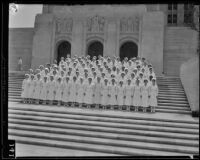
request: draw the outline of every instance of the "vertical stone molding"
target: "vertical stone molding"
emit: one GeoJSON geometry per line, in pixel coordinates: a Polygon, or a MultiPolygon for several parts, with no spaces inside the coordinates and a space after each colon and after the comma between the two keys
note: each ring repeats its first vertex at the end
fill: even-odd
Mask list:
{"type": "Polygon", "coordinates": [[[149,12],[143,15],[142,23],[141,48],[140,47],[141,56],[144,57],[149,60],[150,63],[152,63],[155,69],[155,74],[156,72],[157,76],[161,76],[163,71],[163,59],[164,33],[164,16],[163,12],[149,12]]]}

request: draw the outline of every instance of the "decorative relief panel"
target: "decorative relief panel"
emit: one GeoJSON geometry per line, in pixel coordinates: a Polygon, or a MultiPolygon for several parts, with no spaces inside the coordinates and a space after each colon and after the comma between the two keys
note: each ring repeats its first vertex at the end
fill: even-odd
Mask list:
{"type": "Polygon", "coordinates": [[[65,18],[63,19],[56,19],[56,32],[59,33],[71,33],[72,32],[73,24],[73,19],[71,18],[65,18]]]}
{"type": "Polygon", "coordinates": [[[125,33],[138,32],[139,30],[139,17],[131,17],[125,18],[125,17],[121,19],[120,20],[120,32],[125,33]]]}
{"type": "Polygon", "coordinates": [[[98,33],[104,32],[105,28],[105,18],[97,15],[96,16],[88,18],[87,21],[87,32],[98,33]]]}

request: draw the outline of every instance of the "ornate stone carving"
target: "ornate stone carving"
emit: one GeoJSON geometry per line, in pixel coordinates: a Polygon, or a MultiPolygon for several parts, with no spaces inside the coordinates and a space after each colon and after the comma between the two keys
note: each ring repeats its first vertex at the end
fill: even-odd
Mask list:
{"type": "Polygon", "coordinates": [[[56,22],[56,32],[61,33],[68,33],[72,32],[73,23],[73,19],[71,18],[66,18],[62,19],[57,19],[56,22]]]}
{"type": "Polygon", "coordinates": [[[105,22],[105,18],[97,15],[93,17],[87,19],[87,31],[90,32],[104,32],[105,22]]]}
{"type": "Polygon", "coordinates": [[[138,32],[139,30],[139,18],[137,17],[133,17],[135,18],[129,17],[127,18],[123,17],[120,21],[120,32],[124,32],[122,33],[127,32],[138,32]]]}

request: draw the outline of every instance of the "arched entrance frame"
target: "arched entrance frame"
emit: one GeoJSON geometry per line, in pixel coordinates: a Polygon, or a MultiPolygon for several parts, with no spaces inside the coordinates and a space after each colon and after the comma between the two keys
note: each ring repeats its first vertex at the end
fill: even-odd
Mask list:
{"type": "Polygon", "coordinates": [[[86,47],[85,54],[86,56],[88,52],[88,48],[90,45],[91,44],[95,42],[99,42],[102,43],[103,47],[103,55],[104,57],[105,46],[104,42],[105,43],[103,38],[98,36],[93,36],[95,37],[89,37],[86,41],[86,47]]]}
{"type": "Polygon", "coordinates": [[[132,42],[136,44],[138,48],[138,56],[140,56],[139,50],[138,41],[136,38],[130,37],[124,37],[126,38],[121,38],[119,42],[118,55],[120,58],[120,50],[121,46],[127,42],[132,42]]]}
{"type": "Polygon", "coordinates": [[[54,53],[53,60],[52,61],[55,59],[57,59],[58,53],[58,47],[61,43],[66,41],[70,43],[71,45],[71,53],[72,51],[72,45],[71,40],[72,42],[71,37],[65,36],[63,36],[61,37],[56,38],[55,42],[54,53]]]}

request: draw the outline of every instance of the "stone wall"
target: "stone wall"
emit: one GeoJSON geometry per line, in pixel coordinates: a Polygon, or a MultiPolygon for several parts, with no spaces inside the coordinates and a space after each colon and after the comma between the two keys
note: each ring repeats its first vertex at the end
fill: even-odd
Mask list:
{"type": "Polygon", "coordinates": [[[167,27],[165,28],[164,45],[164,56],[163,60],[164,64],[164,73],[165,75],[174,76],[179,76],[181,64],[185,62],[195,55],[197,48],[198,40],[198,36],[196,31],[186,27],[167,27]]]}
{"type": "Polygon", "coordinates": [[[149,12],[143,15],[142,25],[141,42],[141,56],[144,57],[154,66],[156,75],[159,76],[161,76],[163,71],[163,53],[164,27],[164,14],[161,12],[149,12]]]}
{"type": "Polygon", "coordinates": [[[194,111],[199,111],[199,55],[196,54],[195,56],[186,62],[181,65],[180,72],[180,77],[185,91],[190,105],[191,110],[194,111]]]}
{"type": "Polygon", "coordinates": [[[23,65],[23,69],[26,70],[30,68],[31,66],[32,50],[32,46],[33,38],[34,28],[10,28],[9,31],[9,40],[8,45],[9,65],[9,71],[13,71],[17,70],[18,58],[18,57],[22,57],[23,65]]]}

